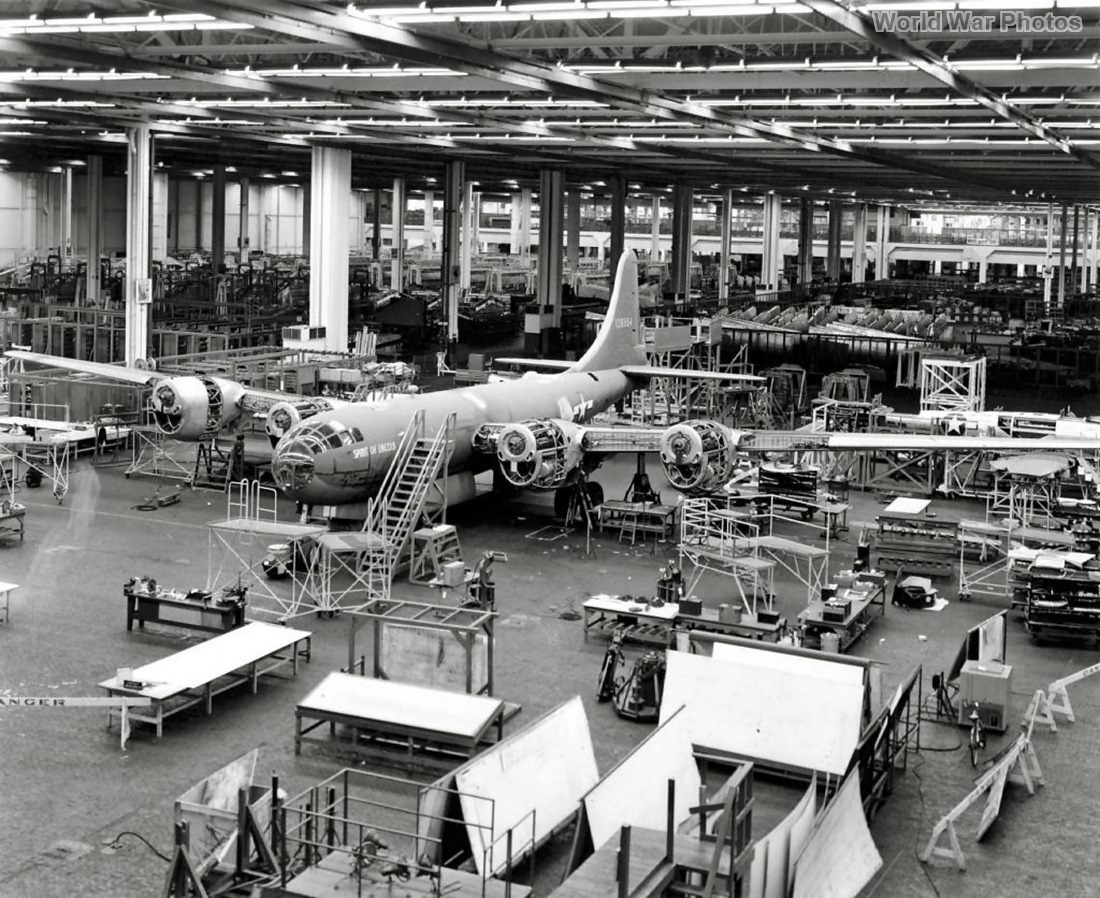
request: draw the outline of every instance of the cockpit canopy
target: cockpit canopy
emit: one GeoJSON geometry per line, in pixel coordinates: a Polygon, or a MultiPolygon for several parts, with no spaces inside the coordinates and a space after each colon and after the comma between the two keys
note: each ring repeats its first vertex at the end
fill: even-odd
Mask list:
{"type": "Polygon", "coordinates": [[[307,451],[311,454],[316,455],[329,450],[335,450],[363,442],[364,438],[358,427],[348,427],[337,419],[316,423],[305,422],[297,430],[287,435],[293,441],[299,451],[307,451]]]}

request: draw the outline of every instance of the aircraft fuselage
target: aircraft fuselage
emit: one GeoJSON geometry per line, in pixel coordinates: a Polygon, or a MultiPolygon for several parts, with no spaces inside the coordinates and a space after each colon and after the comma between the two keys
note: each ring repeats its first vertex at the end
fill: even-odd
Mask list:
{"type": "Polygon", "coordinates": [[[452,473],[489,468],[491,459],[474,451],[472,440],[477,429],[484,424],[553,418],[584,423],[613,404],[638,385],[618,369],[550,374],[529,373],[518,379],[392,399],[377,403],[355,404],[315,416],[291,429],[277,444],[272,469],[283,493],[304,503],[332,505],[364,501],[376,492],[385,476],[414,413],[422,408],[425,419],[425,436],[434,436],[452,411],[456,414],[454,447],[448,471],[452,473]]]}

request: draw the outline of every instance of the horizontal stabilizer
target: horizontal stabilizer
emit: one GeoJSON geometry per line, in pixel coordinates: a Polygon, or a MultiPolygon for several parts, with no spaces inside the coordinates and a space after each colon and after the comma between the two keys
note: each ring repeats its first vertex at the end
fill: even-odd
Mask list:
{"type": "Polygon", "coordinates": [[[622,372],[630,376],[643,377],[664,377],[703,380],[714,380],[732,383],[763,384],[765,379],[759,376],[691,369],[642,365],[628,365],[620,368],[622,372]]]}
{"type": "Polygon", "coordinates": [[[9,350],[4,353],[5,357],[18,359],[38,364],[140,385],[150,385],[167,376],[157,371],[48,355],[24,350],[9,350]]]}
{"type": "Polygon", "coordinates": [[[533,368],[547,368],[557,370],[567,370],[576,363],[570,361],[550,359],[520,358],[495,358],[493,361],[494,365],[516,365],[533,368]]]}

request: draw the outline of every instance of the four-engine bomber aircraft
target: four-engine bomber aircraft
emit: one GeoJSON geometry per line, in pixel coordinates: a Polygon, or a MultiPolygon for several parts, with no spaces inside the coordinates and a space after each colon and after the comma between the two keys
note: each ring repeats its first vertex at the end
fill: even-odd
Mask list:
{"type": "MultiPolygon", "coordinates": [[[[437,433],[453,412],[455,422],[445,495],[452,504],[474,497],[474,474],[498,466],[505,480],[516,487],[556,490],[571,486],[614,452],[657,452],[670,485],[689,495],[719,490],[734,473],[738,451],[751,448],[754,433],[735,431],[711,420],[691,420],[665,428],[593,426],[591,419],[654,377],[709,379],[754,386],[764,381],[756,376],[648,366],[644,350],[635,259],[628,251],[620,260],[607,314],[593,344],[578,361],[498,360],[564,370],[557,374],[529,373],[517,379],[375,402],[351,403],[251,389],[231,380],[206,375],[171,377],[155,372],[15,351],[8,356],[153,387],[151,405],[158,428],[177,439],[206,440],[249,413],[266,414],[268,432],[275,444],[271,468],[281,491],[307,505],[344,505],[366,502],[381,486],[415,413],[423,412],[425,434],[437,433]]],[[[1039,439],[987,436],[926,436],[909,433],[839,434],[805,434],[816,450],[831,451],[850,449],[1045,451],[1100,450],[1100,440],[1090,434],[1056,435],[1039,439]]]]}
{"type": "Polygon", "coordinates": [[[416,396],[400,401],[363,406],[354,405],[317,415],[290,429],[276,445],[271,468],[282,491],[307,505],[335,505],[365,501],[381,486],[412,415],[423,409],[425,433],[435,433],[455,413],[454,446],[448,467],[447,500],[452,503],[474,496],[474,475],[499,463],[504,478],[514,486],[547,490],[563,488],[598,464],[604,454],[620,451],[658,452],[673,484],[684,490],[717,489],[727,480],[734,466],[738,434],[714,422],[693,421],[667,428],[592,427],[586,423],[655,376],[702,379],[757,385],[764,381],[756,376],[648,366],[644,349],[635,257],[629,251],[621,257],[606,317],[592,345],[578,361],[503,360],[566,370],[552,374],[530,372],[519,378],[416,396]]]}

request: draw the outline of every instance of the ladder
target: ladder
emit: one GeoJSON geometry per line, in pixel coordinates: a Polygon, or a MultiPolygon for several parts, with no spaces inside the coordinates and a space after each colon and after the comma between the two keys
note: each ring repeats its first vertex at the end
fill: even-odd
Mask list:
{"type": "MultiPolygon", "coordinates": [[[[434,436],[425,433],[425,414],[423,408],[414,413],[398,447],[389,471],[376,497],[372,499],[362,529],[380,537],[366,553],[362,562],[369,570],[369,587],[371,595],[386,595],[405,549],[410,546],[412,532],[420,522],[428,494],[441,474],[445,474],[454,448],[456,415],[452,411],[434,436]]],[[[446,500],[444,488],[443,503],[445,508],[446,500]]]]}

